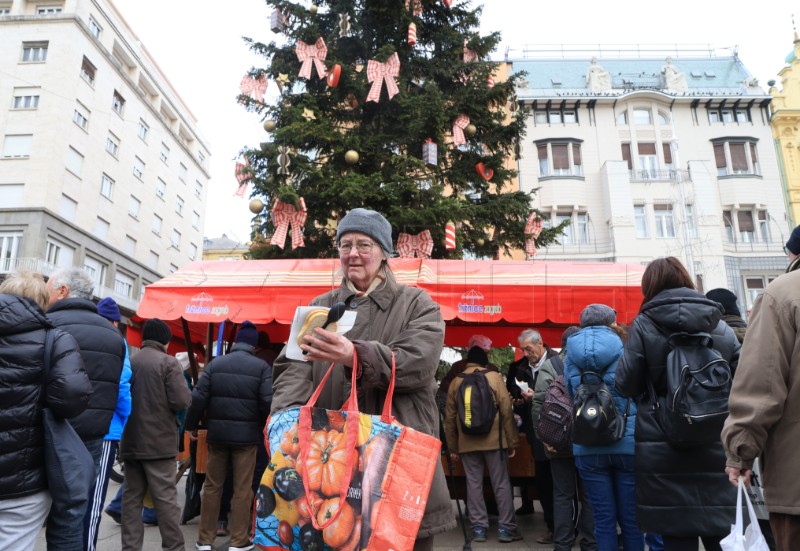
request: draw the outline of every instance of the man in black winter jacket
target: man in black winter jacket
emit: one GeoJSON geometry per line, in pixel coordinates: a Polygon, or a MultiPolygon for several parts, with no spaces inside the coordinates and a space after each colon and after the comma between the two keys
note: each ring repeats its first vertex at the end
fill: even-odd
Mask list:
{"type": "Polygon", "coordinates": [[[207,418],[208,458],[197,545],[198,551],[211,551],[216,536],[221,494],[230,460],[233,472],[233,493],[229,523],[231,537],[229,550],[252,549],[247,530],[253,496],[252,483],[258,442],[263,438],[263,429],[271,407],[272,391],[272,374],[270,365],[253,354],[259,337],[256,328],[250,321],[245,321],[237,334],[236,343],[229,354],[215,358],[205,369],[193,391],[192,404],[186,419],[186,430],[195,431],[204,412],[207,418]]]}
{"type": "MultiPolygon", "coordinates": [[[[66,268],[53,273],[46,284],[50,297],[47,315],[55,326],[72,335],[79,345],[84,367],[93,387],[88,409],[69,421],[81,438],[94,459],[95,469],[99,469],[104,437],[107,433],[117,404],[119,385],[125,354],[125,344],[119,331],[107,320],[98,314],[96,306],[91,300],[94,286],[94,282],[84,270],[76,268],[66,268]]],[[[84,517],[87,506],[67,508],[58,507],[54,504],[49,514],[46,533],[48,548],[60,551],[82,551],[84,547],[84,517]]]]}

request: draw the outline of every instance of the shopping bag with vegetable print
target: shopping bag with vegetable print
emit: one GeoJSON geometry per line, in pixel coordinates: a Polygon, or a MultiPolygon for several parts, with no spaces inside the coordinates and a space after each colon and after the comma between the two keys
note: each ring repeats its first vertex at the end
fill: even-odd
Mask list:
{"type": "MultiPolygon", "coordinates": [[[[440,452],[440,440],[401,425],[391,415],[391,404],[394,385],[394,358],[392,358],[393,374],[381,416],[359,413],[356,392],[352,393],[341,411],[316,408],[315,403],[332,370],[332,366],[305,406],[289,408],[273,414],[269,419],[265,434],[271,457],[257,493],[254,517],[254,542],[259,550],[291,549],[297,551],[412,550],[427,502],[429,490],[440,452]]],[[[354,376],[351,388],[357,388],[354,376]]]]}

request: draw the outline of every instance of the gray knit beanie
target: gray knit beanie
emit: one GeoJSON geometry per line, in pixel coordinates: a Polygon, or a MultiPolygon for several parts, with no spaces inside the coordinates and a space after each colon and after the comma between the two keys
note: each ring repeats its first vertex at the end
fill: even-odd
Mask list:
{"type": "Polygon", "coordinates": [[[616,312],[608,306],[603,304],[594,303],[587,306],[580,314],[580,325],[582,328],[590,326],[608,326],[614,324],[616,321],[616,312]]]}
{"type": "Polygon", "coordinates": [[[354,208],[338,223],[336,238],[338,244],[342,235],[351,232],[358,232],[367,235],[375,240],[381,247],[387,255],[391,255],[393,250],[392,239],[392,229],[390,224],[383,215],[375,211],[362,208],[354,208]]]}

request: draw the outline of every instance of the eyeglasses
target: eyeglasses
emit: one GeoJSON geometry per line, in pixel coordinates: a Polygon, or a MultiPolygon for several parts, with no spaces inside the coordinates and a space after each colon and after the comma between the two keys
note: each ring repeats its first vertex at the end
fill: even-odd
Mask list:
{"type": "Polygon", "coordinates": [[[344,242],[339,244],[337,248],[341,255],[346,255],[350,254],[354,246],[359,254],[366,255],[370,253],[375,243],[373,242],[362,241],[355,244],[348,242],[344,242]]]}

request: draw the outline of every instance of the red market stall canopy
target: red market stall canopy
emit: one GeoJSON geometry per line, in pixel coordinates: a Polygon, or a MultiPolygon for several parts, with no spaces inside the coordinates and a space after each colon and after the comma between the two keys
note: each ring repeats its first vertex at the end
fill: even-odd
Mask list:
{"type": "MultiPolygon", "coordinates": [[[[399,282],[426,290],[439,305],[447,326],[445,341],[449,346],[465,346],[471,334],[482,333],[493,339],[494,347],[515,344],[520,331],[528,327],[540,329],[549,345],[558,346],[561,333],[566,326],[577,324],[581,310],[589,303],[604,303],[616,309],[619,323],[630,323],[638,311],[642,299],[640,284],[644,266],[636,264],[590,262],[391,259],[389,264],[399,282]]],[[[338,259],[284,259],[277,260],[207,261],[194,262],[146,288],[137,312],[137,319],[159,318],[171,322],[176,336],[180,335],[181,317],[189,323],[193,342],[205,341],[208,325],[228,321],[239,323],[249,320],[267,330],[273,342],[285,341],[296,307],[307,305],[314,297],[340,286],[342,276],[338,259]]],[[[132,345],[141,339],[133,326],[132,345]]]]}

